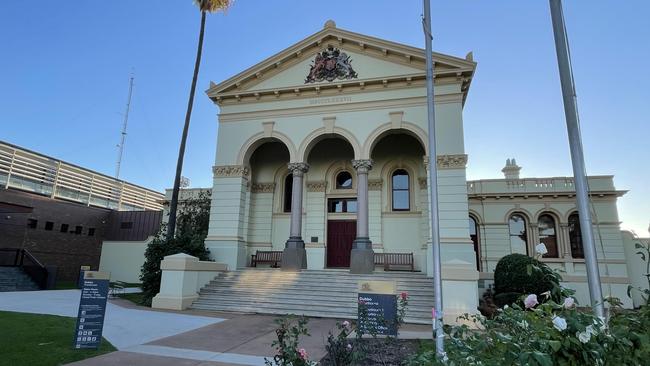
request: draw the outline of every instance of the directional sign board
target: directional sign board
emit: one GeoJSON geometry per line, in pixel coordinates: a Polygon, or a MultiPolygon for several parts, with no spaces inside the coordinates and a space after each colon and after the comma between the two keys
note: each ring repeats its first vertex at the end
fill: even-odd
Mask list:
{"type": "Polygon", "coordinates": [[[358,317],[360,330],[367,334],[372,334],[373,332],[380,335],[386,335],[397,336],[397,306],[396,285],[395,281],[359,281],[358,294],[358,317]]]}
{"type": "Polygon", "coordinates": [[[93,271],[85,271],[77,320],[75,331],[74,344],[74,349],[97,349],[101,342],[104,319],[108,295],[110,273],[93,271]]]}

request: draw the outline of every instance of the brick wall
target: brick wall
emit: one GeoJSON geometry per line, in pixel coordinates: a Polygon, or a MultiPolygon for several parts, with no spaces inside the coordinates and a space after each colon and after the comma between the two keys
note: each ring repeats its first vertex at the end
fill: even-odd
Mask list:
{"type": "Polygon", "coordinates": [[[62,281],[76,280],[80,265],[90,265],[93,270],[98,269],[102,242],[111,210],[89,207],[75,203],[71,203],[34,194],[8,189],[0,189],[0,247],[7,248],[26,248],[40,261],[46,265],[53,265],[58,267],[57,280],[62,281]]]}

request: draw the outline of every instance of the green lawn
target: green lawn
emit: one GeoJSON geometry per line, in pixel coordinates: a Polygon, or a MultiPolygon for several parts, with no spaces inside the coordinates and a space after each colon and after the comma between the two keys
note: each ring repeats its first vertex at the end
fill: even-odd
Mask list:
{"type": "Polygon", "coordinates": [[[77,286],[77,282],[73,281],[57,281],[54,288],[56,290],[76,289],[78,288],[77,286]]]}
{"type": "Polygon", "coordinates": [[[72,348],[76,319],[72,318],[48,315],[32,314],[0,311],[0,366],[20,365],[39,366],[47,366],[62,365],[107,353],[116,350],[107,340],[103,339],[99,350],[76,350],[72,348]]]}
{"type": "Polygon", "coordinates": [[[144,306],[146,306],[142,304],[143,294],[144,293],[127,293],[123,294],[118,294],[117,297],[130,301],[137,305],[144,306]]]}

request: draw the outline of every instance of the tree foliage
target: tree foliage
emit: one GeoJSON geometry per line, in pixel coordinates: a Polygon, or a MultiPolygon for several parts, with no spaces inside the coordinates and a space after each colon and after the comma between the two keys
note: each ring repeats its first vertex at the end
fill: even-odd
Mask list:
{"type": "Polygon", "coordinates": [[[202,192],[196,196],[182,202],[179,212],[175,234],[174,238],[168,239],[166,235],[166,225],[162,225],[160,230],[148,246],[145,252],[145,261],[142,267],[140,278],[142,282],[143,298],[143,304],[151,306],[151,300],[160,290],[161,274],[160,263],[165,256],[182,253],[194,256],[203,261],[209,260],[209,250],[205,248],[204,241],[208,231],[210,206],[210,198],[209,194],[202,192]]]}

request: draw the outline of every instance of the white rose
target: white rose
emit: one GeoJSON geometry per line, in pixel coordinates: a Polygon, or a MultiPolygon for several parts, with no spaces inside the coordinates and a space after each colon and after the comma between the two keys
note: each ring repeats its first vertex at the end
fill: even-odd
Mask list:
{"type": "Polygon", "coordinates": [[[548,251],[545,245],[546,244],[540,243],[537,245],[536,245],[535,249],[537,253],[538,254],[543,255],[548,253],[548,251]]]}
{"type": "Polygon", "coordinates": [[[561,317],[555,316],[554,316],[552,320],[554,327],[560,331],[564,331],[567,327],[567,323],[565,319],[561,317]]]}
{"type": "Polygon", "coordinates": [[[587,325],[585,332],[589,333],[591,335],[597,335],[597,331],[595,329],[593,325],[589,325],[588,327],[587,325]]]}
{"type": "Polygon", "coordinates": [[[571,297],[568,297],[564,299],[563,303],[563,307],[567,309],[568,309],[572,308],[575,304],[575,299],[571,297]]]}
{"type": "Polygon", "coordinates": [[[577,332],[576,335],[579,340],[583,343],[587,343],[590,341],[591,335],[589,332],[585,331],[586,332],[577,332]]]}

